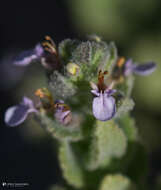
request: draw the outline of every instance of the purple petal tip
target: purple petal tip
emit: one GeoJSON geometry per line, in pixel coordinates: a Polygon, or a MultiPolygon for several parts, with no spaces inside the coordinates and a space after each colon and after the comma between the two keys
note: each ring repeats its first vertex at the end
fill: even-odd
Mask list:
{"type": "Polygon", "coordinates": [[[5,114],[5,122],[8,126],[12,127],[17,126],[25,121],[29,113],[33,112],[37,112],[37,111],[34,107],[32,100],[28,99],[30,98],[24,97],[22,102],[19,105],[13,106],[7,109],[6,113],[5,114]]]}
{"type": "Polygon", "coordinates": [[[21,66],[26,66],[30,64],[33,60],[37,58],[38,57],[34,54],[33,50],[27,50],[29,51],[25,51],[20,54],[13,63],[14,65],[21,66]]]}
{"type": "Polygon", "coordinates": [[[43,55],[44,51],[44,50],[40,43],[36,45],[35,48],[35,54],[38,56],[36,57],[41,57],[43,55]]]}
{"type": "Polygon", "coordinates": [[[136,65],[136,67],[134,69],[134,73],[140,75],[144,75],[142,76],[148,75],[155,71],[156,67],[156,64],[152,62],[148,62],[150,63],[146,63],[141,65],[136,65]]]}
{"type": "Polygon", "coordinates": [[[28,113],[28,107],[24,105],[17,105],[19,106],[15,106],[8,108],[5,114],[5,122],[8,126],[13,127],[18,125],[24,122],[24,121],[27,117],[28,113]]]}
{"type": "Polygon", "coordinates": [[[25,51],[18,55],[15,61],[14,60],[14,65],[21,66],[26,66],[28,65],[33,61],[37,59],[38,59],[43,55],[44,51],[41,45],[39,44],[37,44],[34,49],[29,50],[25,51]]]}

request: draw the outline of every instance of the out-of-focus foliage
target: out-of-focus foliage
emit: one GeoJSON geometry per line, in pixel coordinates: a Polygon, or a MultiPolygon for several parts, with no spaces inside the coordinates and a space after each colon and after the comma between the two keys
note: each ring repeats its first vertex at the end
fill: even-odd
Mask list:
{"type": "Polygon", "coordinates": [[[100,190],[135,190],[135,188],[132,184],[129,179],[124,176],[123,176],[119,174],[114,174],[116,175],[109,175],[105,176],[105,177],[102,181],[100,188],[100,190]]]}
{"type": "Polygon", "coordinates": [[[78,31],[85,34],[94,32],[101,35],[111,39],[115,39],[115,41],[120,41],[124,42],[130,40],[135,31],[137,34],[138,27],[142,27],[140,26],[149,19],[151,22],[152,18],[151,17],[155,12],[159,3],[157,0],[151,1],[153,0],[145,1],[147,0],[140,1],[138,0],[130,2],[126,0],[125,1],[119,0],[80,0],[76,1],[72,0],[67,2],[68,7],[70,11],[70,15],[72,20],[78,31]]]}

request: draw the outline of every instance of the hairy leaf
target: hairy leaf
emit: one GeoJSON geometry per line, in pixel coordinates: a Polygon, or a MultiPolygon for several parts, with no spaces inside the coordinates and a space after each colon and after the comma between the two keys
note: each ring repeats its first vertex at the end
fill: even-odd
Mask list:
{"type": "Polygon", "coordinates": [[[114,121],[111,120],[106,122],[97,121],[96,123],[95,130],[93,134],[93,138],[91,144],[88,157],[87,167],[89,170],[93,170],[101,166],[102,167],[103,167],[107,166],[112,158],[119,158],[123,156],[126,150],[127,142],[126,136],[125,136],[123,132],[114,121]]]}
{"type": "Polygon", "coordinates": [[[131,111],[133,109],[134,105],[134,101],[132,99],[128,98],[125,98],[121,99],[121,100],[117,102],[117,110],[115,115],[116,119],[118,117],[120,117],[129,111],[131,111]]]}
{"type": "Polygon", "coordinates": [[[59,153],[59,157],[60,163],[63,173],[64,178],[68,181],[67,182],[77,188],[80,188],[84,186],[83,173],[83,171],[71,146],[69,142],[67,141],[63,141],[60,146],[59,153]]]}
{"type": "Polygon", "coordinates": [[[72,125],[66,126],[64,126],[60,123],[59,123],[53,119],[52,119],[45,114],[44,112],[40,112],[40,113],[36,115],[36,119],[40,122],[41,126],[55,138],[59,139],[57,140],[62,140],[67,139],[73,141],[77,141],[81,139],[82,137],[81,131],[79,125],[80,125],[79,121],[78,123],[74,122],[70,124],[72,125]]]}
{"type": "Polygon", "coordinates": [[[54,94],[52,95],[58,99],[65,99],[70,97],[75,94],[75,89],[71,82],[61,74],[59,72],[55,71],[54,71],[50,78],[49,85],[50,88],[53,93],[54,94]]]}

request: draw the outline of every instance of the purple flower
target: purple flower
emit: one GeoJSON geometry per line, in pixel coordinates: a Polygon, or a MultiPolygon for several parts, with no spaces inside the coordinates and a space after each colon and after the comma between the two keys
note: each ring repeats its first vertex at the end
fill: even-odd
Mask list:
{"type": "Polygon", "coordinates": [[[102,121],[106,121],[111,119],[115,115],[116,111],[116,108],[115,99],[112,95],[117,91],[114,89],[112,89],[113,84],[111,84],[108,88],[104,83],[104,77],[105,71],[103,74],[100,70],[98,78],[98,80],[99,81],[98,85],[91,83],[92,90],[91,91],[95,96],[93,100],[92,108],[93,112],[93,114],[96,118],[97,119],[102,121]]]}
{"type": "Polygon", "coordinates": [[[26,66],[30,64],[32,62],[40,59],[44,52],[43,47],[39,44],[37,44],[34,49],[22,52],[16,59],[13,63],[14,65],[21,66],[26,66]]]}
{"type": "Polygon", "coordinates": [[[13,106],[7,109],[6,113],[5,114],[5,122],[8,126],[13,127],[18,125],[24,122],[26,119],[29,113],[33,112],[37,112],[36,108],[34,107],[33,102],[32,100],[26,97],[24,97],[22,101],[19,105],[13,106]]]}
{"type": "Polygon", "coordinates": [[[22,52],[16,59],[14,62],[14,65],[21,66],[26,66],[33,62],[34,61],[40,61],[40,62],[46,69],[51,70],[56,69],[56,70],[60,69],[61,66],[59,57],[58,52],[56,46],[54,42],[49,36],[45,36],[45,41],[40,44],[37,44],[34,49],[22,52]]]}
{"type": "Polygon", "coordinates": [[[60,100],[55,104],[55,111],[54,115],[55,119],[61,123],[61,124],[66,125],[70,123],[72,118],[70,109],[69,108],[65,103],[64,105],[64,101],[60,100]]]}
{"type": "Polygon", "coordinates": [[[91,92],[97,96],[95,98],[94,96],[93,103],[92,107],[94,116],[99,120],[104,121],[109,120],[113,117],[114,117],[116,110],[115,99],[111,96],[114,92],[115,94],[115,90],[107,89],[107,90],[103,92],[99,92],[96,90],[92,90],[91,92]]]}
{"type": "Polygon", "coordinates": [[[126,61],[124,69],[124,75],[127,76],[133,73],[140,75],[144,75],[143,76],[151,74],[156,68],[156,64],[152,62],[149,62],[144,64],[138,65],[133,63],[132,59],[130,59],[126,61]]]}

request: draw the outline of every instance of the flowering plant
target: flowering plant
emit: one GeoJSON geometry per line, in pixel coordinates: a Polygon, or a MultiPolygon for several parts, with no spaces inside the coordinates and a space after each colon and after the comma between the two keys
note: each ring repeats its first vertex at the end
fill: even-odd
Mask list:
{"type": "Polygon", "coordinates": [[[21,66],[26,66],[35,62],[40,63],[46,71],[49,86],[35,91],[35,95],[39,98],[39,102],[36,106],[33,101],[28,97],[24,97],[21,103],[15,106],[8,108],[5,114],[5,122],[8,126],[13,127],[19,125],[25,121],[28,115],[32,113],[41,126],[55,138],[59,141],[59,157],[60,163],[66,183],[59,187],[53,187],[53,189],[74,189],[127,190],[142,188],[142,186],[145,182],[145,152],[139,141],[137,130],[134,120],[129,113],[134,108],[134,102],[131,97],[131,93],[135,75],[147,75],[152,73],[156,67],[155,63],[151,62],[140,64],[133,62],[131,58],[127,60],[123,57],[119,57],[114,43],[107,44],[97,36],[91,36],[89,40],[84,42],[77,40],[66,39],[60,43],[57,47],[50,37],[46,36],[44,41],[36,45],[33,49],[23,52],[13,62],[14,65],[21,66]],[[141,166],[137,171],[134,172],[138,159],[141,166]]]}

